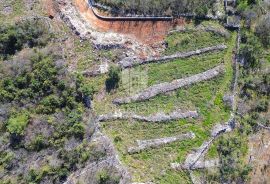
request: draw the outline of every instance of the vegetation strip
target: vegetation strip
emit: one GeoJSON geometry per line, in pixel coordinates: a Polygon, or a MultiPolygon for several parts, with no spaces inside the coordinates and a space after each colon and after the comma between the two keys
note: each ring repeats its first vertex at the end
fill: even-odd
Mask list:
{"type": "Polygon", "coordinates": [[[198,117],[198,115],[197,111],[190,111],[182,112],[180,109],[169,114],[165,114],[164,112],[155,114],[154,115],[146,116],[137,115],[133,113],[123,112],[125,113],[118,112],[120,113],[113,113],[104,115],[100,115],[97,119],[102,122],[103,121],[107,121],[123,119],[131,119],[148,122],[165,122],[169,121],[182,119],[187,118],[194,118],[198,117]]]}
{"type": "Polygon", "coordinates": [[[223,44],[219,45],[213,46],[210,47],[207,47],[192,51],[186,52],[182,52],[167,56],[159,57],[151,57],[147,59],[142,60],[135,58],[127,57],[120,61],[119,64],[122,68],[128,68],[133,67],[139,65],[147,64],[155,62],[160,62],[165,63],[172,60],[180,58],[185,58],[190,57],[195,55],[199,55],[205,53],[214,51],[218,51],[223,50],[227,48],[227,46],[223,44]]]}
{"type": "Polygon", "coordinates": [[[211,79],[219,75],[224,72],[224,65],[220,65],[216,67],[206,71],[186,78],[180,79],[175,80],[169,83],[167,82],[155,85],[152,86],[133,96],[122,98],[118,98],[113,101],[113,103],[118,104],[124,104],[134,102],[144,101],[156,96],[160,94],[163,94],[180,88],[186,86],[199,82],[211,79]]]}
{"type": "Polygon", "coordinates": [[[146,16],[131,16],[119,17],[103,16],[98,14],[94,9],[94,4],[95,4],[93,0],[88,0],[89,7],[90,7],[94,15],[98,18],[105,21],[172,21],[173,19],[173,17],[169,16],[150,16],[152,17],[146,16]]]}
{"type": "Polygon", "coordinates": [[[195,138],[195,134],[192,132],[188,132],[190,133],[184,134],[178,135],[178,136],[162,138],[157,139],[145,140],[137,140],[138,147],[131,147],[128,149],[128,153],[131,154],[138,153],[144,150],[151,148],[156,148],[162,145],[168,144],[176,141],[180,141],[186,139],[191,139],[195,138]]]}

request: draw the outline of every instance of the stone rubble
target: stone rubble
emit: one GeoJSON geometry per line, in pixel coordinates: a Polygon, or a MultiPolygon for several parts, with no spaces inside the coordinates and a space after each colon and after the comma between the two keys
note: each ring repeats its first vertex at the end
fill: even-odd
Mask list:
{"type": "Polygon", "coordinates": [[[199,55],[205,53],[210,52],[223,50],[227,48],[227,46],[223,44],[215,46],[207,47],[195,50],[196,51],[192,51],[181,53],[177,53],[172,55],[160,57],[150,57],[146,59],[139,59],[135,57],[129,57],[125,58],[119,62],[119,65],[123,68],[127,68],[134,67],[134,66],[146,64],[160,62],[164,63],[179,58],[185,58],[190,57],[195,55],[199,55]]]}
{"type": "Polygon", "coordinates": [[[132,113],[126,112],[118,112],[102,115],[101,115],[97,117],[97,121],[104,122],[104,121],[119,120],[125,120],[132,119],[140,121],[149,122],[165,122],[182,119],[187,118],[196,118],[199,116],[197,111],[188,111],[184,112],[180,110],[177,110],[170,113],[171,114],[166,114],[163,112],[148,116],[143,116],[132,113]]]}
{"type": "Polygon", "coordinates": [[[190,132],[186,134],[177,135],[179,136],[169,137],[161,138],[157,139],[145,140],[137,140],[138,147],[131,147],[128,149],[128,153],[131,154],[138,153],[144,150],[146,150],[152,148],[156,148],[166,144],[172,143],[177,141],[181,141],[187,139],[193,139],[195,138],[195,134],[192,132],[190,132]]]}
{"type": "Polygon", "coordinates": [[[86,77],[93,77],[103,74],[108,73],[109,69],[109,65],[106,61],[106,63],[102,64],[97,67],[97,69],[88,70],[84,71],[82,71],[82,75],[86,77]]]}
{"type": "Polygon", "coordinates": [[[167,82],[155,85],[152,86],[133,96],[121,98],[118,98],[114,100],[113,101],[114,104],[127,104],[127,103],[143,101],[147,100],[160,94],[163,94],[168,92],[173,91],[182,87],[191,85],[192,84],[203,81],[211,79],[218,76],[219,75],[224,72],[225,68],[224,65],[220,65],[216,67],[201,73],[188,77],[180,79],[175,80],[171,82],[167,82]]]}

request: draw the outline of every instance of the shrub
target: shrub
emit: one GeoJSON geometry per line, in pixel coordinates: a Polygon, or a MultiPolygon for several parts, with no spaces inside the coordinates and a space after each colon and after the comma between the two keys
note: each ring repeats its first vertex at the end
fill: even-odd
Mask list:
{"type": "Polygon", "coordinates": [[[17,50],[18,51],[22,49],[25,44],[29,47],[41,46],[46,45],[47,42],[49,38],[48,29],[44,23],[40,20],[36,19],[36,20],[32,19],[34,20],[28,20],[20,22],[14,25],[8,26],[2,25],[0,28],[0,57],[2,57],[5,59],[9,56],[15,54],[17,50]]]}
{"type": "Polygon", "coordinates": [[[23,113],[21,114],[17,114],[17,115],[10,118],[9,119],[7,123],[7,129],[10,133],[18,135],[23,135],[24,133],[24,131],[29,121],[29,115],[27,113],[23,113]]]}
{"type": "Polygon", "coordinates": [[[257,105],[256,110],[256,111],[261,112],[267,112],[268,111],[268,107],[269,103],[267,100],[260,100],[257,105]]]}
{"type": "Polygon", "coordinates": [[[55,95],[52,95],[48,96],[41,100],[40,104],[39,109],[38,111],[42,113],[47,114],[54,113],[56,109],[60,107],[61,104],[58,97],[55,95]]]}
{"type": "Polygon", "coordinates": [[[6,169],[10,168],[11,164],[10,166],[11,162],[15,156],[13,152],[7,151],[0,151],[0,166],[2,166],[6,169]]]}
{"type": "Polygon", "coordinates": [[[119,86],[120,78],[120,68],[118,67],[110,67],[108,77],[106,80],[106,90],[109,92],[114,89],[118,87],[119,86]]]}
{"type": "Polygon", "coordinates": [[[72,127],[70,131],[70,135],[72,135],[78,138],[83,139],[83,137],[85,133],[85,128],[82,123],[75,123],[72,127]]]}
{"type": "Polygon", "coordinates": [[[110,175],[109,172],[106,170],[102,170],[98,172],[96,177],[97,179],[97,183],[100,184],[118,184],[120,179],[118,178],[120,177],[112,176],[113,175],[110,171],[110,175]]]}
{"type": "Polygon", "coordinates": [[[261,19],[255,29],[255,32],[256,34],[260,39],[262,43],[265,47],[269,47],[270,45],[270,15],[269,13],[266,17],[262,18],[262,21],[261,19]]]}
{"type": "Polygon", "coordinates": [[[38,137],[37,135],[31,143],[29,147],[30,149],[35,151],[39,151],[47,147],[47,143],[46,145],[44,136],[40,135],[38,135],[38,137]]]}

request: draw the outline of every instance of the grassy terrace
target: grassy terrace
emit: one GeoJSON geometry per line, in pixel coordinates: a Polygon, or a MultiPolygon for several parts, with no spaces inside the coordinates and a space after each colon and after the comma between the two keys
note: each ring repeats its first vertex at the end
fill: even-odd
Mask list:
{"type": "MultiPolygon", "coordinates": [[[[179,51],[193,50],[197,48],[225,43],[229,48],[221,52],[210,53],[185,59],[178,59],[168,63],[158,64],[151,64],[135,67],[129,71],[130,74],[142,71],[147,71],[147,83],[146,87],[163,82],[168,82],[172,80],[193,75],[205,71],[218,65],[224,63],[226,67],[226,73],[212,80],[199,83],[173,92],[165,95],[160,95],[148,101],[117,106],[114,105],[110,102],[117,97],[129,95],[133,91],[126,90],[125,85],[121,84],[117,91],[110,94],[106,94],[103,100],[95,100],[95,109],[97,114],[103,114],[109,112],[114,112],[114,109],[120,109],[126,111],[132,111],[141,114],[153,114],[161,111],[170,112],[176,109],[181,109],[198,110],[200,115],[198,119],[189,119],[164,123],[149,123],[133,121],[118,121],[106,122],[102,124],[103,129],[111,138],[114,142],[123,163],[126,165],[133,176],[133,181],[140,182],[154,181],[156,183],[190,183],[189,175],[185,171],[177,172],[170,169],[170,162],[183,162],[190,151],[195,148],[199,147],[202,143],[210,137],[210,131],[214,124],[227,121],[230,115],[230,111],[223,103],[222,99],[225,93],[229,92],[233,73],[232,64],[232,55],[235,44],[236,34],[231,32],[231,37],[227,40],[222,37],[216,37],[207,32],[202,32],[203,37],[196,35],[198,33],[175,33],[169,36],[167,40],[172,40],[181,44],[172,45],[169,41],[169,50],[166,50],[167,54],[179,51]],[[127,148],[136,145],[136,140],[150,139],[178,135],[192,130],[196,134],[196,139],[182,141],[173,143],[160,148],[142,152],[138,154],[131,155],[127,154],[127,148]],[[197,38],[194,42],[183,46],[181,40],[183,35],[189,34],[190,38],[197,38]]],[[[214,145],[207,156],[213,158],[217,156],[214,145]]],[[[102,84],[106,78],[103,76],[94,79],[96,83],[102,84]]]]}
{"type": "Polygon", "coordinates": [[[225,35],[221,36],[220,33],[222,33],[226,34],[227,32],[223,27],[215,22],[207,21],[209,22],[203,22],[198,26],[196,26],[192,24],[185,27],[185,30],[178,32],[171,33],[171,34],[167,36],[166,41],[168,44],[168,46],[164,53],[165,54],[167,55],[172,54],[176,52],[184,52],[198,49],[199,48],[207,47],[216,45],[227,42],[225,35]],[[205,28],[214,28],[219,31],[216,32],[204,31],[205,28]]]}

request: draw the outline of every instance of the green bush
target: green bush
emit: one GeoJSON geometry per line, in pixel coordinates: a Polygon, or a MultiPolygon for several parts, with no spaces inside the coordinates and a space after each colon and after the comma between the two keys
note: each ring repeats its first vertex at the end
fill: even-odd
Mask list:
{"type": "Polygon", "coordinates": [[[71,128],[70,135],[72,135],[78,138],[83,139],[83,137],[85,133],[85,128],[82,123],[75,123],[71,128]]]}
{"type": "Polygon", "coordinates": [[[193,13],[197,10],[198,11],[200,11],[201,15],[206,15],[207,11],[206,12],[205,7],[212,7],[215,1],[213,0],[195,0],[191,1],[185,0],[169,0],[171,1],[165,0],[128,0],[122,1],[124,0],[94,0],[97,2],[112,7],[111,12],[111,13],[120,14],[125,14],[129,13],[138,14],[142,14],[155,15],[159,16],[164,15],[164,16],[169,15],[177,16],[182,13],[193,13]],[[199,8],[202,7],[204,8],[199,8]]]}
{"type": "Polygon", "coordinates": [[[22,114],[18,114],[10,118],[9,119],[7,123],[7,129],[10,133],[18,135],[23,135],[24,133],[24,131],[29,121],[29,115],[26,113],[20,113],[22,114]]]}
{"type": "Polygon", "coordinates": [[[257,110],[259,112],[267,112],[268,110],[269,102],[267,100],[263,99],[261,100],[257,103],[256,111],[257,110]]]}
{"type": "Polygon", "coordinates": [[[110,176],[113,174],[111,173],[109,174],[107,170],[102,170],[98,172],[96,177],[97,179],[98,184],[119,184],[119,179],[120,181],[119,177],[114,176],[110,176]]]}
{"type": "Polygon", "coordinates": [[[260,39],[262,43],[265,47],[269,47],[270,45],[270,14],[268,14],[268,15],[261,19],[257,25],[255,29],[255,32],[256,34],[260,39]]]}
{"type": "Polygon", "coordinates": [[[45,140],[44,136],[40,135],[39,135],[35,137],[33,141],[31,141],[31,143],[29,147],[31,150],[35,151],[39,151],[47,147],[48,146],[45,142],[45,140]]]}
{"type": "Polygon", "coordinates": [[[46,25],[43,21],[36,19],[37,20],[33,19],[34,20],[28,20],[20,22],[14,25],[4,26],[6,25],[1,25],[0,30],[0,57],[2,57],[5,59],[9,56],[15,54],[17,50],[18,51],[20,50],[26,45],[29,47],[42,46],[46,45],[47,41],[49,40],[49,36],[48,29],[46,25]]]}
{"type": "Polygon", "coordinates": [[[0,151],[0,166],[3,166],[3,168],[8,169],[10,166],[11,161],[12,161],[15,156],[13,152],[7,151],[0,151]]]}
{"type": "Polygon", "coordinates": [[[108,77],[106,80],[106,90],[109,92],[114,89],[118,88],[120,80],[120,68],[118,67],[110,67],[108,77]]]}

